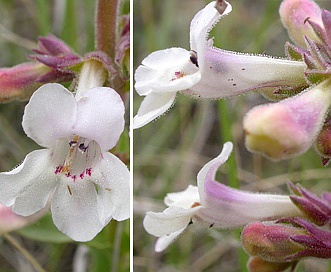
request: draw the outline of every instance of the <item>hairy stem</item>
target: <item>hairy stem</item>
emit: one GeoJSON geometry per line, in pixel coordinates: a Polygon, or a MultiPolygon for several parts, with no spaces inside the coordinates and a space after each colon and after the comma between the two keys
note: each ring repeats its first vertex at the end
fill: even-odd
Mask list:
{"type": "Polygon", "coordinates": [[[97,50],[100,50],[106,53],[114,60],[115,56],[115,50],[117,38],[118,18],[119,9],[121,0],[98,0],[96,10],[95,36],[95,46],[97,50]]]}

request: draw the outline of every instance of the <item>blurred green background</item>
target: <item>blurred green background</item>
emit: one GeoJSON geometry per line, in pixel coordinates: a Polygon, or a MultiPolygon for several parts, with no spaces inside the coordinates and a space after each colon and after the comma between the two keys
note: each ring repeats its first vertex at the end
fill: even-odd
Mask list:
{"type": "MultiPolygon", "coordinates": [[[[286,181],[299,182],[317,194],[330,189],[331,175],[330,167],[322,167],[319,157],[313,149],[297,158],[277,163],[272,162],[259,155],[250,154],[245,148],[242,122],[243,116],[255,105],[268,102],[255,92],[221,101],[200,101],[178,94],[173,108],[164,116],[140,129],[134,131],[134,260],[135,272],[150,271],[175,272],[184,271],[223,271],[230,272],[245,271],[247,256],[241,249],[238,231],[222,231],[191,225],[183,235],[163,253],[154,253],[154,246],[156,239],[145,232],[142,221],[146,211],[162,211],[165,207],[163,199],[167,193],[184,190],[189,184],[196,185],[196,175],[205,163],[220,153],[223,143],[229,140],[234,141],[234,151],[229,162],[220,168],[218,181],[247,190],[288,194],[286,181]]],[[[235,51],[266,54],[284,58],[284,44],[289,38],[279,19],[278,10],[281,0],[239,0],[231,1],[233,12],[220,21],[209,35],[215,37],[214,44],[220,48],[235,51]]],[[[194,15],[210,1],[198,0],[134,0],[134,47],[133,64],[134,70],[138,67],[143,59],[153,51],[174,47],[181,47],[189,50],[189,24],[194,15]]],[[[329,261],[309,259],[300,263],[296,271],[315,271],[320,272],[331,271],[329,261]]],[[[134,92],[134,115],[143,99],[134,92]]],[[[330,1],[317,1],[322,7],[331,9],[330,1]]]]}
{"type": "MultiPolygon", "coordinates": [[[[94,20],[96,0],[6,0],[0,0],[0,67],[9,67],[27,61],[26,56],[32,48],[36,48],[37,37],[51,32],[62,39],[81,55],[94,50],[94,20]]],[[[47,214],[43,219],[24,229],[10,234],[22,247],[27,250],[46,271],[129,271],[130,250],[129,245],[130,232],[129,227],[129,220],[121,222],[112,221],[93,241],[86,243],[73,242],[57,230],[51,219],[51,215],[47,214]]],[[[0,171],[9,171],[21,162],[27,153],[40,148],[37,144],[26,136],[22,129],[21,124],[24,108],[27,102],[19,102],[14,102],[0,105],[0,171]]],[[[22,255],[4,237],[0,235],[0,272],[20,271],[24,272],[35,271],[22,255]]],[[[124,0],[123,12],[129,13],[129,0],[124,0]]],[[[123,134],[125,141],[128,137],[123,134]]]]}

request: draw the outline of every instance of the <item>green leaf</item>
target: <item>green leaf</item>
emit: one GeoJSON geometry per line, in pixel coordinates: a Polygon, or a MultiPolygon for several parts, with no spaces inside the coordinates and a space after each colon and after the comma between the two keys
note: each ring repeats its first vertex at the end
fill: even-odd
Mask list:
{"type": "Polygon", "coordinates": [[[47,214],[38,221],[16,232],[25,237],[33,240],[45,242],[60,243],[66,243],[72,241],[72,240],[57,229],[52,220],[51,216],[50,212],[49,214],[47,214]]]}

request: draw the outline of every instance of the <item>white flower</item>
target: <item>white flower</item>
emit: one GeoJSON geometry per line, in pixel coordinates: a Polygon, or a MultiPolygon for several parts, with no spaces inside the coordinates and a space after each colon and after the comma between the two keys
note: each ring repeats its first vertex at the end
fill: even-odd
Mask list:
{"type": "Polygon", "coordinates": [[[155,247],[155,251],[159,252],[164,250],[172,242],[185,230],[190,223],[199,222],[207,225],[223,229],[230,228],[241,227],[251,222],[270,220],[288,216],[295,216],[300,215],[300,212],[287,196],[268,194],[261,194],[243,191],[231,188],[215,181],[215,176],[218,168],[226,162],[232,151],[232,143],[228,142],[224,146],[220,155],[206,164],[200,171],[197,177],[198,187],[189,185],[187,189],[181,192],[168,194],[165,200],[165,204],[169,207],[162,212],[157,213],[153,212],[147,212],[143,222],[145,230],[149,233],[159,238],[156,243],[155,247]]]}
{"type": "Polygon", "coordinates": [[[9,172],[0,174],[0,202],[6,206],[12,206],[13,211],[17,214],[25,216],[31,215],[45,207],[47,200],[52,197],[51,208],[54,224],[64,233],[76,241],[87,241],[93,239],[111,219],[124,220],[129,217],[130,204],[129,191],[129,172],[126,166],[115,156],[107,151],[115,146],[124,127],[124,106],[120,97],[114,90],[104,87],[97,87],[81,92],[78,101],[74,95],[61,85],[57,84],[46,84],[37,90],[32,96],[25,109],[22,125],[25,133],[39,145],[46,148],[29,153],[21,165],[9,172]]]}
{"type": "Polygon", "coordinates": [[[141,127],[163,114],[171,107],[174,102],[177,92],[199,98],[219,99],[258,89],[274,89],[278,87],[305,85],[304,72],[306,65],[302,62],[279,59],[269,57],[244,54],[223,50],[213,47],[212,39],[208,40],[208,33],[215,24],[224,16],[230,13],[232,9],[231,5],[225,1],[213,1],[195,15],[190,26],[190,51],[180,48],[173,48],[157,51],[145,58],[137,69],[135,75],[135,88],[139,95],[146,96],[133,120],[133,128],[141,127]]]}

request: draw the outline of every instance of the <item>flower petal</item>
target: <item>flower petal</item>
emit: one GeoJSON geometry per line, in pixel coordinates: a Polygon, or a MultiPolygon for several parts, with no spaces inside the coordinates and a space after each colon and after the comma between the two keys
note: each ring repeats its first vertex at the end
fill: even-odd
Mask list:
{"type": "Polygon", "coordinates": [[[302,214],[296,206],[292,202],[289,196],[281,195],[247,192],[231,188],[213,180],[207,179],[205,185],[205,195],[200,197],[203,199],[201,200],[203,208],[197,213],[197,217],[202,221],[211,223],[220,228],[231,228],[240,227],[255,221],[263,221],[279,219],[283,217],[302,216],[302,214]]]}
{"type": "Polygon", "coordinates": [[[168,193],[164,201],[167,206],[176,206],[181,207],[187,209],[191,208],[194,203],[199,203],[200,201],[199,193],[198,191],[198,187],[190,185],[189,185],[186,190],[180,192],[172,193],[168,193]]]}
{"type": "Polygon", "coordinates": [[[250,91],[265,88],[269,88],[274,91],[277,88],[287,88],[307,86],[305,75],[306,64],[301,61],[293,61],[285,59],[279,59],[261,55],[252,55],[222,50],[214,47],[208,47],[198,59],[201,75],[201,80],[187,91],[183,91],[184,94],[195,96],[199,98],[204,98],[219,99],[238,95],[250,91]]]}
{"type": "Polygon", "coordinates": [[[191,49],[197,51],[198,55],[202,53],[204,48],[207,44],[208,34],[211,29],[220,19],[222,17],[228,14],[232,11],[232,7],[227,1],[223,1],[222,5],[223,11],[220,15],[219,11],[215,7],[217,1],[214,1],[209,3],[206,7],[198,12],[195,16],[191,22],[190,29],[190,41],[191,49]]]}
{"type": "Polygon", "coordinates": [[[92,181],[99,186],[99,189],[97,197],[98,201],[98,211],[101,222],[108,222],[112,217],[116,220],[120,221],[128,219],[130,215],[130,174],[128,169],[123,162],[111,153],[103,153],[97,169],[94,170],[98,173],[94,174],[92,181]]]}
{"type": "Polygon", "coordinates": [[[15,213],[26,216],[32,214],[41,209],[45,206],[50,195],[55,188],[56,184],[55,177],[53,178],[49,168],[50,158],[50,151],[46,150],[37,150],[28,154],[21,165],[9,172],[3,173],[0,174],[0,201],[3,205],[8,206],[14,205],[13,210],[15,213]]]}
{"type": "Polygon", "coordinates": [[[16,199],[12,209],[15,213],[23,216],[27,216],[31,215],[45,207],[56,187],[58,180],[53,172],[49,171],[44,173],[40,176],[30,182],[31,184],[25,188],[25,189],[16,199]]]}
{"type": "Polygon", "coordinates": [[[66,88],[59,84],[53,83],[46,84],[39,88],[32,96],[29,102],[25,108],[22,125],[26,135],[35,141],[35,142],[44,147],[51,147],[55,144],[56,140],[63,137],[67,137],[71,135],[71,128],[74,124],[76,120],[76,114],[77,110],[76,101],[72,93],[69,92],[66,88]]]}
{"type": "Polygon", "coordinates": [[[166,249],[186,228],[186,226],[181,229],[172,233],[171,233],[168,235],[163,236],[158,239],[155,245],[155,250],[156,252],[160,252],[166,249]]]}
{"type": "MultiPolygon", "coordinates": [[[[226,142],[223,146],[222,152],[215,158],[204,165],[197,175],[197,181],[200,197],[202,197],[205,193],[205,182],[208,180],[214,180],[218,168],[227,161],[231,153],[233,148],[233,144],[230,142],[226,142]]],[[[202,198],[201,201],[203,201],[202,198]]]]}
{"type": "Polygon", "coordinates": [[[77,135],[96,141],[100,146],[102,151],[109,150],[115,146],[124,128],[124,105],[121,98],[113,89],[106,87],[96,87],[82,92],[80,98],[77,102],[77,121],[74,130],[77,135]]]}
{"type": "Polygon", "coordinates": [[[192,216],[201,208],[200,206],[193,208],[188,209],[184,209],[180,207],[173,206],[166,209],[162,212],[157,213],[153,212],[147,212],[143,222],[144,227],[147,232],[152,235],[159,237],[170,234],[187,227],[190,221],[192,216]]]}
{"type": "Polygon", "coordinates": [[[52,198],[51,207],[53,220],[58,229],[76,241],[88,241],[93,239],[102,229],[106,225],[101,223],[98,214],[97,194],[93,183],[86,182],[66,183],[63,179],[59,184],[52,198]]]}
{"type": "Polygon", "coordinates": [[[192,63],[190,59],[190,52],[181,48],[171,48],[158,51],[152,53],[143,60],[141,65],[137,69],[135,73],[135,90],[141,95],[147,95],[153,92],[172,92],[184,90],[189,88],[195,84],[200,80],[200,75],[195,64],[192,63]]]}
{"type": "Polygon", "coordinates": [[[165,113],[169,109],[170,109],[174,102],[176,96],[176,92],[171,92],[167,93],[152,93],[147,96],[142,102],[139,109],[137,114],[133,120],[133,129],[139,128],[143,126],[165,113]]]}

